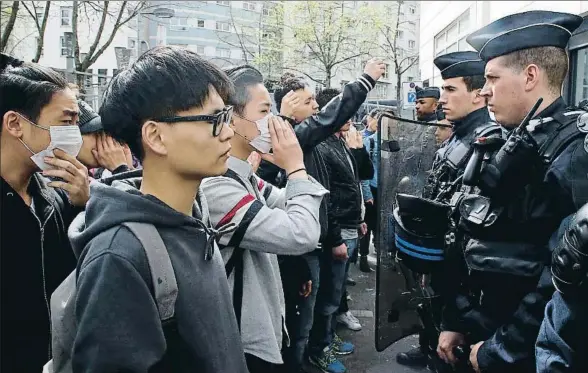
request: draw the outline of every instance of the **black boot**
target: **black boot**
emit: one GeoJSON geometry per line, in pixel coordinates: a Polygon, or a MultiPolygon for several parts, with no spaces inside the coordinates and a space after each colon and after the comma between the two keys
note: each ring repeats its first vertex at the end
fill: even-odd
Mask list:
{"type": "Polygon", "coordinates": [[[360,259],[360,266],[359,264],[360,271],[364,272],[365,273],[370,273],[374,271],[369,265],[367,256],[361,256],[360,259]]]}
{"type": "Polygon", "coordinates": [[[427,365],[427,359],[426,355],[422,352],[420,347],[416,347],[408,351],[397,354],[396,359],[399,364],[407,366],[425,368],[427,365]]]}

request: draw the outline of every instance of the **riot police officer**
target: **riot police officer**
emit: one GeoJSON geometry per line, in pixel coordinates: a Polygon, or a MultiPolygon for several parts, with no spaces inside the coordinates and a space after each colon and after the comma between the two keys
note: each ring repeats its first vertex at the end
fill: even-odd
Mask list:
{"type": "Polygon", "coordinates": [[[417,86],[415,90],[416,90],[416,113],[418,121],[433,122],[437,122],[436,110],[438,102],[440,96],[440,92],[439,88],[435,87],[428,87],[422,88],[417,86]]]}
{"type": "Polygon", "coordinates": [[[488,105],[498,122],[511,131],[508,139],[499,150],[484,158],[471,190],[454,195],[460,216],[459,227],[467,239],[455,243],[454,248],[462,251],[463,265],[467,270],[458,293],[446,302],[438,351],[440,357],[449,362],[455,362],[454,347],[462,343],[471,347],[470,362],[476,372],[535,372],[534,346],[546,304],[553,291],[550,279],[548,241],[564,217],[570,215],[588,201],[588,157],[583,148],[583,135],[576,126],[576,119],[583,111],[567,107],[561,96],[562,85],[567,73],[568,59],[565,49],[572,33],[582,22],[582,18],[571,14],[543,11],[531,11],[504,17],[473,33],[466,39],[486,62],[486,83],[480,94],[488,99],[488,105]],[[530,122],[526,117],[533,112],[537,113],[530,122]]]}
{"type": "MultiPolygon", "coordinates": [[[[453,192],[458,191],[461,185],[461,178],[469,159],[473,152],[472,144],[477,137],[502,136],[502,128],[490,120],[485,98],[480,96],[480,92],[485,82],[484,74],[485,62],[481,60],[476,52],[455,52],[437,57],[434,62],[441,73],[443,84],[439,102],[446,117],[453,125],[453,133],[447,142],[437,151],[431,172],[423,193],[423,197],[436,202],[449,203],[453,192]]],[[[439,293],[435,299],[425,311],[430,312],[433,325],[423,322],[425,329],[419,334],[420,346],[412,350],[398,354],[397,360],[400,364],[417,366],[426,364],[428,352],[436,356],[436,348],[442,301],[439,293]]],[[[441,292],[442,285],[448,272],[444,270],[443,276],[437,276],[434,272],[431,284],[436,293],[441,292]]],[[[429,366],[435,366],[434,362],[429,362],[429,366]]]]}
{"type": "Polygon", "coordinates": [[[538,373],[588,372],[588,357],[585,352],[588,351],[588,342],[584,333],[578,332],[587,330],[588,326],[588,203],[573,216],[563,221],[562,228],[563,233],[556,236],[561,237],[556,243],[552,258],[552,267],[553,281],[557,290],[547,306],[544,319],[539,334],[536,347],[536,367],[538,373]]]}

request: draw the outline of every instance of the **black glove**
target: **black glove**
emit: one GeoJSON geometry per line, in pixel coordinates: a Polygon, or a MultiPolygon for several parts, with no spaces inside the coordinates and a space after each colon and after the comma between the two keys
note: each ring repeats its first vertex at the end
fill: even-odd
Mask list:
{"type": "Polygon", "coordinates": [[[551,269],[553,277],[553,282],[556,288],[563,294],[567,295],[577,293],[580,288],[586,288],[588,283],[588,203],[581,208],[571,220],[568,228],[564,234],[558,246],[553,252],[551,269]]]}

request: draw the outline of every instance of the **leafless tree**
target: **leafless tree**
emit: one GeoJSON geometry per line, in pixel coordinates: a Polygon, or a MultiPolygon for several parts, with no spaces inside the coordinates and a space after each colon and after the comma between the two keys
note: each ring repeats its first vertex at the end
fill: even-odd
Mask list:
{"type": "Polygon", "coordinates": [[[14,1],[9,5],[5,1],[0,3],[0,19],[8,19],[2,30],[2,34],[0,40],[0,51],[3,52],[7,49],[8,42],[14,28],[18,14],[19,9],[20,1],[14,1]]]}
{"type": "Polygon", "coordinates": [[[37,39],[37,44],[35,54],[31,62],[38,62],[42,54],[43,49],[44,45],[44,37],[49,15],[51,5],[51,1],[41,2],[45,5],[41,8],[39,2],[34,1],[28,2],[23,1],[22,5],[33,21],[35,25],[38,34],[37,39]],[[40,17],[38,10],[43,9],[43,13],[40,17]]]}
{"type": "Polygon", "coordinates": [[[371,28],[369,24],[367,5],[361,5],[357,8],[349,8],[348,2],[340,1],[306,1],[293,3],[288,10],[291,22],[287,25],[293,37],[285,43],[292,53],[285,63],[285,68],[302,74],[314,81],[330,89],[332,77],[336,74],[338,68],[354,61],[358,58],[367,57],[372,46],[371,28]]]}
{"type": "Polygon", "coordinates": [[[401,21],[401,13],[403,1],[397,0],[397,1],[386,4],[384,14],[386,18],[382,17],[378,22],[375,22],[379,35],[383,41],[380,45],[381,50],[387,58],[392,61],[396,78],[396,97],[398,101],[401,97],[402,79],[403,74],[413,66],[418,63],[418,54],[400,46],[398,42],[400,26],[407,21],[401,21]],[[389,15],[395,15],[392,17],[389,15]]]}

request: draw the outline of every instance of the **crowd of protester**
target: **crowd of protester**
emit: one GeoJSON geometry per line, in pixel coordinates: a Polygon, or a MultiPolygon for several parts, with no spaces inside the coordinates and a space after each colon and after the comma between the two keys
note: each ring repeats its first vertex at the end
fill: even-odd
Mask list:
{"type": "MultiPolygon", "coordinates": [[[[236,373],[301,372],[307,363],[326,373],[343,373],[347,370],[341,357],[355,352],[355,345],[337,335],[338,324],[356,332],[363,326],[350,310],[350,266],[357,263],[361,272],[372,272],[368,258],[372,246],[379,251],[377,224],[379,152],[378,130],[384,110],[374,108],[358,124],[351,121],[387,68],[381,59],[368,60],[361,76],[339,89],[328,89],[315,93],[303,78],[288,73],[272,97],[259,70],[247,65],[223,70],[184,47],[159,46],[148,51],[110,81],[97,113],[80,98],[80,92],[54,69],[0,55],[1,175],[2,318],[1,369],[7,372],[227,372],[236,373]]],[[[471,56],[456,63],[453,56],[436,58],[444,79],[443,95],[435,86],[418,89],[416,113],[421,124],[450,123],[454,126],[438,127],[435,136],[439,148],[432,171],[456,141],[463,141],[464,128],[489,122],[487,99],[503,127],[515,128],[539,96],[551,101],[541,114],[541,121],[570,124],[559,93],[567,67],[566,35],[542,40],[545,45],[528,45],[528,34],[504,44],[504,32],[494,36],[490,31],[473,34],[472,44],[484,49],[493,75],[506,74],[497,59],[515,53],[517,63],[535,67],[525,73],[529,81],[482,76],[485,62],[471,56]],[[516,113],[496,91],[506,90],[501,84],[523,85],[516,113]],[[535,47],[551,48],[551,75],[543,73],[547,56],[535,47]]],[[[454,350],[474,334],[469,366],[476,371],[532,371],[535,364],[529,342],[534,345],[551,284],[547,265],[521,279],[516,271],[531,258],[515,256],[512,236],[502,237],[506,229],[483,241],[481,251],[492,247],[497,236],[515,259],[492,273],[493,280],[479,284],[467,277],[450,292],[454,314],[426,353],[421,346],[398,356],[409,365],[427,358],[432,349],[444,362],[455,364],[454,350]],[[542,271],[542,295],[532,292],[542,271]],[[500,328],[511,315],[516,320],[500,328]]],[[[556,228],[565,216],[576,233],[556,249],[563,255],[585,244],[583,215],[570,215],[584,204],[587,146],[572,127],[563,156],[555,158],[544,183],[556,184],[548,194],[543,187],[526,188],[520,197],[534,206],[521,208],[537,226],[556,228]]],[[[576,16],[529,12],[528,28],[564,29],[580,25],[576,16]]],[[[556,317],[543,326],[542,335],[557,334],[565,320],[556,317]]],[[[546,245],[551,229],[530,239],[535,246],[546,245]]],[[[539,346],[545,359],[552,359],[548,341],[540,341],[539,346]]],[[[524,229],[529,220],[514,219],[524,229]]],[[[491,127],[502,134],[502,128],[492,121],[491,127]]],[[[445,195],[432,187],[431,196],[445,195]]]]}
{"type": "MultiPolygon", "coordinates": [[[[347,289],[349,265],[358,254],[359,242],[368,232],[361,181],[375,182],[374,152],[367,152],[362,135],[350,121],[384,72],[382,60],[370,60],[358,80],[339,90],[324,90],[317,97],[301,77],[286,76],[281,87],[273,93],[279,115],[271,115],[271,98],[261,73],[250,65],[221,70],[192,52],[176,47],[157,47],[146,54],[110,82],[98,114],[80,98],[80,91],[53,70],[2,55],[2,247],[12,249],[3,257],[2,278],[20,279],[18,287],[3,280],[3,301],[17,305],[2,314],[2,369],[8,371],[40,371],[47,362],[47,371],[60,371],[61,358],[75,372],[135,371],[300,372],[305,360],[325,371],[344,372],[346,367],[335,356],[353,353],[354,344],[342,341],[335,332],[338,322],[356,331],[362,327],[349,310],[347,289]],[[151,260],[149,243],[129,223],[152,226],[168,252],[176,294],[171,325],[162,321],[159,303],[161,281],[150,281],[160,264],[151,260]],[[70,272],[74,277],[70,308],[75,330],[65,358],[57,353],[56,301],[70,272]]],[[[366,116],[365,135],[376,132],[377,111],[366,116]]],[[[361,256],[366,269],[369,240],[361,256]]]]}

